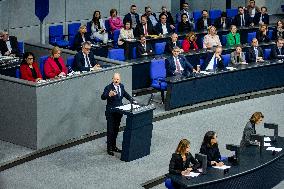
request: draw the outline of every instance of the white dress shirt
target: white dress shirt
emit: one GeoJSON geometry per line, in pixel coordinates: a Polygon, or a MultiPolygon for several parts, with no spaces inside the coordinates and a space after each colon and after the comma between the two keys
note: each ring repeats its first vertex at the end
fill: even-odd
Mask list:
{"type": "MultiPolygon", "coordinates": [[[[214,69],[214,62],[216,58],[216,55],[214,54],[208,65],[207,65],[206,70],[213,70],[214,69]]],[[[216,62],[216,63],[218,63],[216,62]]],[[[217,61],[217,60],[216,60],[217,61]]]]}
{"type": "Polygon", "coordinates": [[[167,34],[168,32],[166,25],[167,24],[162,24],[162,28],[163,34],[167,34]]]}
{"type": "Polygon", "coordinates": [[[91,67],[91,65],[88,55],[87,55],[83,53],[85,62],[85,67],[91,67]]]}

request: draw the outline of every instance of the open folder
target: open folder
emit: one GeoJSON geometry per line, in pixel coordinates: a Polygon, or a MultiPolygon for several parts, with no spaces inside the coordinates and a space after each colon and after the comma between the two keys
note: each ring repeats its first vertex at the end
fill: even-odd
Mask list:
{"type": "MultiPolygon", "coordinates": [[[[131,104],[125,104],[127,105],[123,105],[116,108],[126,111],[132,110],[131,109],[131,104]]],[[[133,109],[137,108],[141,107],[140,106],[136,104],[132,104],[133,108],[133,109]]]]}

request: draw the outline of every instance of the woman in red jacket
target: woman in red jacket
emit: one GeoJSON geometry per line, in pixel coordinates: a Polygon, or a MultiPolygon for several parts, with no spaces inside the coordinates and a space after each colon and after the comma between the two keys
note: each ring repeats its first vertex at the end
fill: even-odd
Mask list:
{"type": "Polygon", "coordinates": [[[30,52],[26,52],[23,57],[23,60],[21,64],[20,69],[21,79],[27,80],[30,81],[37,82],[41,80],[42,80],[42,76],[39,69],[38,65],[39,64],[34,61],[35,59],[34,54],[30,52]]]}
{"type": "Polygon", "coordinates": [[[182,44],[182,49],[183,47],[184,52],[189,52],[189,50],[198,50],[198,47],[196,43],[196,36],[194,32],[189,32],[191,33],[187,34],[182,44]]]}
{"type": "Polygon", "coordinates": [[[62,57],[60,57],[61,52],[60,48],[55,46],[51,51],[51,56],[49,57],[48,58],[44,64],[44,72],[46,77],[48,78],[52,78],[66,76],[68,72],[68,70],[66,66],[62,57]]]}

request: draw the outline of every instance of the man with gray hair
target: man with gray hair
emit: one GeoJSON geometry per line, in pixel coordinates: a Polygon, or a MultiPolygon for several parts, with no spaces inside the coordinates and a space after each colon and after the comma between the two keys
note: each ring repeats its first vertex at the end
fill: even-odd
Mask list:
{"type": "Polygon", "coordinates": [[[8,31],[5,30],[0,32],[0,51],[3,56],[20,56],[20,53],[18,47],[18,42],[16,37],[14,36],[9,36],[9,35],[8,31]]]}
{"type": "Polygon", "coordinates": [[[101,66],[100,65],[96,63],[93,52],[91,50],[91,42],[87,41],[86,41],[82,43],[82,50],[77,53],[74,58],[74,61],[73,66],[75,71],[81,71],[79,72],[86,71],[91,71],[96,70],[101,68],[101,66]]]}

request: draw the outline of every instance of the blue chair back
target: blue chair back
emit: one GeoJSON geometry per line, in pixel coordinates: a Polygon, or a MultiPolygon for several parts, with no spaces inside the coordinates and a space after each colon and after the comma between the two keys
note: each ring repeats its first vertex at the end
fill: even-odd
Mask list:
{"type": "Polygon", "coordinates": [[[63,25],[58,25],[54,26],[49,26],[49,43],[55,45],[56,43],[56,41],[58,41],[62,40],[63,34],[63,25]]]}
{"type": "Polygon", "coordinates": [[[170,178],[167,178],[165,181],[165,185],[167,189],[175,189],[173,186],[173,185],[170,178]]]}
{"type": "Polygon", "coordinates": [[[118,40],[120,33],[120,29],[116,29],[118,30],[115,30],[113,34],[114,46],[116,48],[118,48],[118,40]]]}
{"type": "Polygon", "coordinates": [[[19,78],[20,80],[20,69],[18,69],[20,68],[16,69],[16,73],[15,74],[16,78],[19,78]]]}
{"type": "Polygon", "coordinates": [[[151,86],[156,89],[161,90],[166,90],[167,86],[167,83],[165,81],[166,76],[165,59],[160,59],[156,60],[151,60],[150,71],[150,76],[152,81],[151,86]]]}
{"type": "Polygon", "coordinates": [[[68,25],[68,36],[70,37],[71,36],[75,36],[76,35],[78,31],[80,26],[81,26],[81,23],[71,23],[69,24],[68,25]]]}
{"type": "Polygon", "coordinates": [[[265,60],[269,60],[270,58],[271,50],[269,47],[268,49],[264,49],[264,58],[265,60]]]}
{"type": "Polygon", "coordinates": [[[231,18],[235,17],[238,13],[238,9],[226,9],[227,17],[231,18]]]}
{"type": "Polygon", "coordinates": [[[22,41],[18,41],[18,48],[20,53],[23,54],[24,54],[24,42],[22,41]]]}
{"type": "Polygon", "coordinates": [[[275,31],[271,30],[268,30],[268,36],[270,40],[273,40],[273,32],[275,31]]]}
{"type": "Polygon", "coordinates": [[[155,43],[155,54],[158,55],[163,54],[165,50],[166,42],[162,42],[160,43],[155,43]]]}
{"type": "Polygon", "coordinates": [[[197,22],[198,19],[201,18],[202,14],[202,11],[193,11],[193,16],[194,22],[197,22]]]}
{"type": "Polygon", "coordinates": [[[203,65],[205,60],[204,59],[200,59],[200,67],[202,67],[202,65],[203,65]]]}
{"type": "Polygon", "coordinates": [[[227,35],[222,35],[221,40],[221,44],[224,46],[226,46],[227,42],[227,35]]]}
{"type": "Polygon", "coordinates": [[[255,38],[256,38],[256,32],[251,32],[249,33],[248,34],[247,39],[247,43],[251,43],[252,39],[255,38]]]}
{"type": "Polygon", "coordinates": [[[91,33],[92,31],[91,30],[92,22],[90,20],[89,23],[88,21],[86,26],[87,28],[87,32],[91,33]]]}
{"type": "Polygon", "coordinates": [[[43,79],[45,79],[44,66],[45,63],[48,58],[48,56],[41,56],[39,59],[39,65],[40,69],[43,79]]]}
{"type": "Polygon", "coordinates": [[[105,27],[107,32],[110,32],[110,24],[108,19],[106,19],[105,22],[105,27]]]}
{"type": "Polygon", "coordinates": [[[110,49],[108,52],[108,58],[116,60],[123,61],[125,60],[124,49],[110,49]]]}
{"type": "Polygon", "coordinates": [[[212,23],[214,23],[214,20],[220,17],[221,16],[221,12],[223,11],[220,10],[209,10],[209,16],[210,18],[212,23]]]}
{"type": "Polygon", "coordinates": [[[227,67],[229,65],[230,61],[230,54],[224,54],[226,55],[222,55],[224,66],[227,67]]]}
{"type": "Polygon", "coordinates": [[[136,51],[137,47],[134,47],[132,50],[132,58],[135,59],[137,58],[137,54],[136,51]]]}

